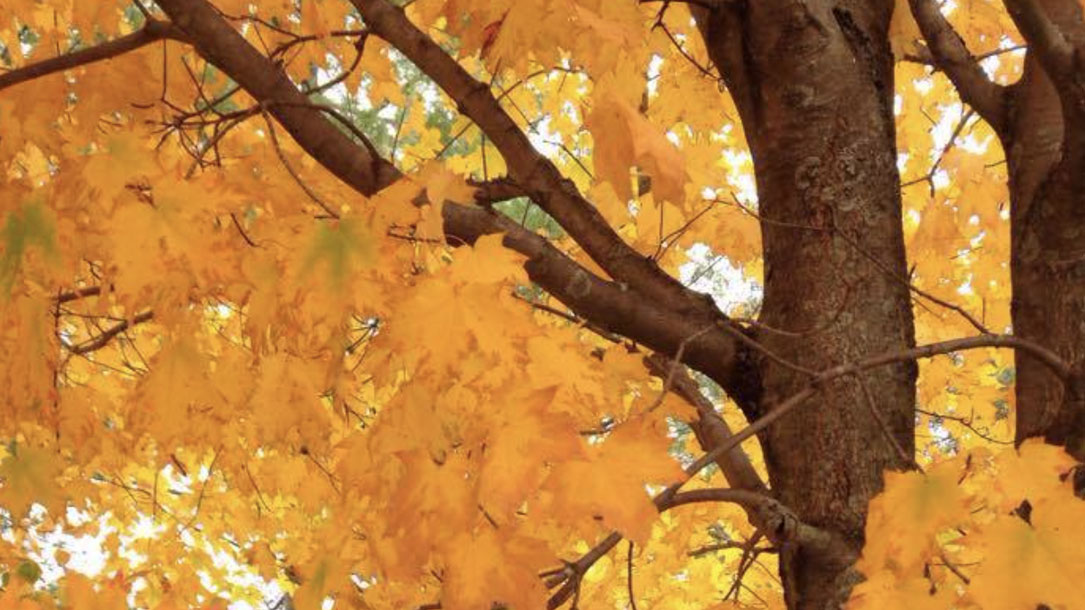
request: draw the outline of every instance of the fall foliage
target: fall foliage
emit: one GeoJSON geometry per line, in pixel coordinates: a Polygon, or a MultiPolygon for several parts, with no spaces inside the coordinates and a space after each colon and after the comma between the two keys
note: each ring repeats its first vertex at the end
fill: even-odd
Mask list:
{"type": "Polygon", "coordinates": [[[684,608],[1085,608],[1085,272],[1085,24],[1078,0],[128,0],[4,0],[0,19],[0,610],[171,608],[385,609],[684,608]]]}

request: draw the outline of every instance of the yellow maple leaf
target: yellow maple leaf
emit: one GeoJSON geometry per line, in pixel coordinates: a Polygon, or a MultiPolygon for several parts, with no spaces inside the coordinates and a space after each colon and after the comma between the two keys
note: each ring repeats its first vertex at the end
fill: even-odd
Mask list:
{"type": "Polygon", "coordinates": [[[29,445],[13,445],[9,450],[9,454],[0,464],[0,478],[3,482],[0,492],[0,504],[14,515],[21,517],[26,515],[33,503],[42,504],[54,514],[59,514],[63,506],[64,492],[55,482],[63,467],[60,457],[51,451],[29,445]]]}
{"type": "Polygon", "coordinates": [[[563,458],[567,459],[582,453],[582,441],[569,416],[553,412],[552,405],[556,392],[551,388],[530,393],[526,396],[509,396],[507,407],[498,411],[489,429],[479,479],[479,501],[491,517],[501,522],[508,520],[524,500],[536,491],[546,473],[549,464],[563,458]]]}
{"type": "Polygon", "coordinates": [[[969,513],[968,497],[957,484],[961,474],[960,460],[950,460],[938,464],[925,473],[913,472],[887,472],[885,479],[885,491],[870,502],[867,523],[866,536],[867,542],[857,568],[866,574],[872,574],[884,568],[900,574],[910,574],[921,568],[922,564],[936,549],[936,534],[966,519],[969,513]]]}
{"type": "Polygon", "coordinates": [[[511,608],[541,608],[546,606],[546,591],[537,575],[537,570],[549,560],[549,552],[541,542],[503,535],[487,526],[474,533],[462,532],[450,539],[446,555],[447,573],[442,590],[441,602],[443,608],[460,609],[490,608],[495,603],[504,604],[511,608]]]}
{"type": "Polygon", "coordinates": [[[1025,499],[1034,507],[1050,500],[1062,500],[1065,493],[1064,475],[1076,465],[1076,460],[1060,447],[1048,444],[1041,439],[1029,439],[1016,449],[1001,452],[996,459],[996,467],[999,473],[990,492],[998,493],[1000,497],[998,507],[1004,511],[1013,510],[1025,499]]]}
{"type": "MultiPolygon", "coordinates": [[[[1007,610],[1045,605],[1051,608],[1075,608],[1082,602],[1081,582],[1085,582],[1085,548],[1080,544],[1085,537],[1085,508],[1078,506],[1055,519],[1048,519],[1033,526],[1016,516],[1000,516],[980,533],[972,537],[972,543],[985,548],[986,556],[970,583],[969,596],[986,610],[1007,610]]],[[[1065,503],[1081,503],[1067,493],[1065,503]]],[[[1042,511],[1038,509],[1033,513],[1038,518],[1042,511]]]]}
{"type": "Polygon", "coordinates": [[[658,516],[658,512],[645,486],[649,483],[660,485],[672,483],[684,474],[678,464],[668,453],[669,441],[661,424],[646,417],[639,417],[621,424],[587,459],[574,459],[558,464],[549,477],[547,487],[555,490],[557,509],[579,519],[594,516],[602,517],[603,522],[639,544],[646,541],[658,516]]]}
{"type": "Polygon", "coordinates": [[[370,265],[375,259],[374,241],[368,229],[358,218],[352,216],[343,218],[333,223],[321,223],[316,225],[311,234],[308,248],[299,271],[303,275],[308,275],[320,270],[325,273],[333,288],[339,289],[355,272],[370,265]]]}
{"type": "Polygon", "coordinates": [[[86,577],[76,572],[69,572],[65,579],[62,597],[64,601],[64,607],[74,610],[127,610],[127,587],[121,574],[104,582],[102,587],[96,590],[93,582],[86,577]]]}
{"type": "Polygon", "coordinates": [[[682,154],[666,137],[661,129],[652,123],[618,93],[609,80],[604,80],[595,87],[592,110],[585,120],[585,125],[592,133],[594,142],[593,161],[599,177],[610,183],[620,198],[627,200],[633,197],[630,168],[636,166],[652,177],[652,190],[659,199],[684,204],[687,178],[682,154]]]}
{"type": "Polygon", "coordinates": [[[295,592],[293,598],[294,607],[298,610],[319,610],[327,596],[342,587],[349,585],[350,570],[343,560],[328,552],[312,560],[301,572],[302,584],[295,592]]]}

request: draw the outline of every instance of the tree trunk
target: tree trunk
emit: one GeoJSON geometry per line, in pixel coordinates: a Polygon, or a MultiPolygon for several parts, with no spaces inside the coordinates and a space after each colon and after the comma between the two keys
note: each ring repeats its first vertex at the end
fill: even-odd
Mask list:
{"type": "MultiPolygon", "coordinates": [[[[1003,137],[1009,171],[1011,206],[1011,228],[1012,318],[1015,334],[1046,346],[1071,363],[1080,364],[1085,356],[1085,227],[1085,100],[1079,86],[1085,70],[1077,69],[1073,75],[1052,80],[1035,52],[1028,52],[1023,79],[1008,92],[1012,110],[1003,137]]],[[[1085,397],[1078,382],[1065,385],[1034,357],[1018,352],[1016,374],[1017,442],[1036,436],[1064,446],[1076,457],[1085,461],[1085,397]]],[[[1044,3],[1048,15],[1064,32],[1082,34],[1080,7],[1074,2],[1057,1],[1044,3]]],[[[1085,480],[1079,468],[1078,490],[1085,488],[1085,480]]]]}
{"type": "MultiPolygon", "coordinates": [[[[876,353],[914,346],[913,321],[907,284],[893,110],[893,64],[886,34],[894,2],[736,2],[699,19],[709,52],[737,103],[755,166],[765,261],[765,294],[758,340],[775,354],[806,369],[818,370],[876,353]]],[[[884,469],[906,467],[913,453],[915,365],[910,363],[886,367],[862,376],[833,382],[798,411],[777,423],[761,436],[774,494],[805,522],[833,531],[861,549],[867,502],[881,489],[884,469]]],[[[781,559],[787,601],[790,608],[840,607],[858,576],[845,564],[798,549],[785,549],[781,559]]],[[[764,394],[752,419],[809,383],[809,374],[763,353],[760,364],[764,394]]]]}

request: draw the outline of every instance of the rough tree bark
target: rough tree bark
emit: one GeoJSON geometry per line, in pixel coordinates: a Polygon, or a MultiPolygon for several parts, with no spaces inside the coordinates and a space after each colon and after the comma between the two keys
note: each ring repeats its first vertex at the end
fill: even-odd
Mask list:
{"type": "MultiPolygon", "coordinates": [[[[1012,318],[1016,334],[1042,342],[1070,362],[1080,363],[1085,355],[1085,233],[1085,69],[1074,59],[1060,67],[1062,60],[1047,55],[1073,54],[1072,48],[1028,54],[1024,78],[1012,90],[1011,111],[1003,140],[1010,172],[1012,238],[1011,245],[1011,269],[1013,281],[1012,318]]],[[[1017,356],[1017,441],[1040,435],[1067,448],[1076,458],[1085,459],[1085,395],[1079,382],[1065,386],[1028,355],[1017,356]]],[[[1027,25],[1027,10],[1046,11],[1059,31],[1047,35],[1072,35],[1076,49],[1085,48],[1085,28],[1082,24],[1081,7],[1077,2],[1059,0],[1043,2],[1041,7],[1022,2],[1007,2],[1015,21],[1034,47],[1063,46],[1027,25]]],[[[1078,470],[1078,490],[1085,489],[1085,472],[1078,470]]]]}
{"type": "MultiPolygon", "coordinates": [[[[1011,218],[1012,321],[1015,335],[1043,344],[1079,369],[1072,382],[1064,384],[1033,357],[1019,351],[1016,356],[1016,442],[1038,436],[1063,446],[1078,459],[1085,460],[1085,399],[1079,371],[1085,351],[1085,239],[1085,70],[1076,58],[1085,48],[1085,30],[1080,3],[1070,0],[1006,0],[1007,9],[1028,45],[1022,79],[1006,88],[988,81],[965,46],[931,0],[912,0],[912,10],[930,47],[936,64],[950,77],[964,101],[974,107],[999,135],[1008,162],[1011,218]]],[[[1085,469],[1078,469],[1075,482],[1079,493],[1085,493],[1085,469]]]]}
{"type": "MultiPolygon", "coordinates": [[[[1029,47],[1023,80],[1008,89],[991,83],[931,0],[909,0],[935,63],[1002,139],[1010,169],[1014,337],[984,335],[916,349],[904,250],[893,110],[893,65],[887,36],[894,0],[731,0],[690,2],[712,60],[735,100],[755,165],[765,262],[765,297],[756,331],[742,331],[706,298],[684,287],[624,242],[595,209],[530,143],[487,86],[471,76],[387,0],[351,0],[371,32],[395,47],[434,80],[487,135],[508,163],[510,178],[480,187],[477,206],[444,202],[444,229],[451,242],[472,243],[483,234],[504,233],[504,245],[525,255],[528,276],[594,328],[624,336],[660,352],[647,363],[700,413],[693,426],[710,462],[715,459],[735,490],[714,490],[721,502],[745,498],[750,518],[773,542],[782,545],[781,565],[789,608],[839,608],[859,577],[850,565],[861,549],[867,503],[881,489],[883,472],[912,466],[915,358],[983,345],[1018,348],[1017,440],[1043,435],[1085,460],[1085,391],[1076,373],[1085,354],[1085,247],[1081,247],[1085,197],[1085,71],[1075,59],[1085,48],[1085,26],[1076,0],[1005,0],[1029,47]],[[737,445],[737,439],[672,358],[717,380],[754,423],[767,458],[771,486],[766,487],[737,445]],[[485,207],[485,203],[525,194],[557,220],[610,278],[598,276],[546,241],[485,207]],[[785,524],[764,513],[765,506],[799,523],[785,524]]],[[[250,44],[205,0],[157,0],[171,22],[150,21],[144,30],[84,52],[0,76],[0,89],[169,37],[189,44],[259,101],[254,116],[264,111],[274,116],[315,160],[359,192],[368,196],[402,177],[357,131],[348,137],[322,107],[312,105],[277,65],[250,44]]],[[[712,497],[675,489],[656,500],[660,509],[712,497]]],[[[582,572],[621,539],[615,532],[573,565],[582,572]]],[[[561,578],[551,608],[564,603],[575,581],[561,578]]]]}
{"type": "MultiPolygon", "coordinates": [[[[815,329],[798,337],[768,332],[757,349],[778,351],[810,370],[827,369],[871,354],[898,351],[914,344],[906,282],[892,111],[892,66],[886,34],[893,3],[876,6],[749,7],[731,3],[701,17],[708,46],[737,100],[756,164],[763,222],[767,274],[764,323],[778,329],[815,329]]],[[[532,257],[526,265],[531,277],[588,320],[672,355],[685,344],[685,362],[719,382],[754,420],[809,384],[810,376],[767,357],[756,361],[725,318],[708,301],[685,289],[620,241],[588,202],[535,151],[489,93],[387,2],[354,0],[368,26],[418,65],[488,134],[507,161],[513,181],[565,227],[620,285],[591,275],[556,251],[477,211],[445,206],[446,231],[471,239],[481,233],[507,230],[505,244],[532,257]]],[[[844,541],[851,552],[832,552],[790,545],[785,554],[788,600],[793,607],[822,607],[841,604],[857,576],[849,567],[861,545],[866,503],[880,490],[883,469],[906,467],[911,451],[914,365],[906,361],[868,373],[867,380],[849,379],[828,382],[817,399],[764,433],[774,494],[804,522],[844,541]]],[[[201,0],[162,0],[158,3],[207,58],[239,81],[246,71],[267,69],[258,59],[235,45],[201,0]]],[[[382,182],[372,174],[394,175],[326,123],[311,120],[316,113],[308,108],[303,146],[321,163],[366,194],[382,182]]],[[[258,96],[271,109],[294,96],[283,83],[264,77],[258,96]]],[[[701,433],[706,444],[727,438],[717,438],[701,433]]],[[[284,122],[304,119],[279,115],[284,122]]]]}
{"type": "MultiPolygon", "coordinates": [[[[914,338],[903,239],[893,111],[893,65],[887,35],[893,2],[726,2],[714,11],[700,10],[700,25],[711,57],[735,99],[754,160],[765,261],[765,293],[760,322],[795,334],[763,332],[757,338],[765,347],[809,369],[822,369],[870,354],[913,346],[914,338]]],[[[893,443],[912,456],[915,367],[909,362],[833,383],[806,405],[761,435],[774,494],[805,521],[838,533],[857,549],[861,548],[867,503],[882,487],[882,471],[908,465],[893,443]]],[[[842,603],[857,576],[845,565],[795,549],[781,556],[788,606],[796,608],[834,607],[842,603]]],[[[764,357],[759,362],[764,393],[750,418],[756,418],[808,382],[807,374],[764,357]]]]}

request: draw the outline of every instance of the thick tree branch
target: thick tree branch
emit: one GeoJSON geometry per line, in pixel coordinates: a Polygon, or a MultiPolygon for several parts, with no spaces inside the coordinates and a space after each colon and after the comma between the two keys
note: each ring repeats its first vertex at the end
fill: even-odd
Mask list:
{"type": "Polygon", "coordinates": [[[304,149],[334,174],[364,194],[370,195],[398,178],[399,174],[391,164],[373,153],[371,149],[359,147],[344,134],[330,125],[319,109],[313,108],[307,96],[298,89],[283,70],[251,45],[205,0],[159,0],[158,4],[178,28],[185,32],[198,52],[210,62],[227,74],[269,111],[304,149]]]}
{"type": "MultiPolygon", "coordinates": [[[[702,393],[697,383],[687,372],[684,366],[680,366],[672,380],[670,390],[692,405],[698,412],[698,419],[691,422],[691,426],[703,450],[708,452],[728,441],[734,434],[727,422],[717,413],[713,404],[702,393]]],[[[721,454],[716,461],[728,482],[732,488],[761,492],[767,491],[767,486],[753,466],[747,454],[737,446],[731,450],[721,454]]],[[[662,378],[667,378],[671,373],[674,361],[658,353],[644,359],[652,373],[662,378]]]]}
{"type": "Polygon", "coordinates": [[[34,63],[0,74],[0,90],[47,75],[115,57],[158,41],[168,39],[183,41],[188,40],[181,30],[169,23],[149,19],[142,28],[132,33],[104,43],[34,63]]]}
{"type": "MultiPolygon", "coordinates": [[[[556,200],[560,209],[580,208],[578,219],[592,225],[588,233],[609,235],[607,260],[623,260],[611,268],[624,269],[626,265],[651,277],[655,287],[661,286],[672,298],[649,299],[626,290],[626,285],[599,279],[538,237],[479,209],[458,204],[444,207],[446,236],[454,243],[472,243],[479,235],[511,230],[505,244],[529,256],[526,266],[532,279],[584,318],[662,352],[671,353],[694,332],[723,317],[711,302],[686,289],[623,243],[607,224],[546,159],[538,156],[515,124],[507,123],[515,132],[513,150],[521,141],[525,153],[518,167],[529,166],[524,192],[537,200],[556,200]],[[532,163],[542,158],[540,174],[532,163]]],[[[336,127],[290,80],[279,66],[255,49],[236,32],[206,0],[162,0],[158,3],[202,55],[237,82],[283,125],[303,149],[328,170],[367,197],[399,178],[400,174],[391,163],[377,155],[362,133],[353,133],[362,145],[336,127]]],[[[740,401],[754,401],[757,391],[756,384],[738,370],[742,359],[733,339],[721,332],[700,338],[689,345],[687,363],[712,377],[740,401]]],[[[424,48],[451,63],[475,88],[468,92],[464,104],[475,109],[480,100],[496,103],[484,86],[474,81],[431,41],[413,28],[396,8],[390,12],[406,23],[415,38],[425,38],[424,48]]],[[[516,180],[514,190],[511,183],[500,183],[501,195],[519,194],[523,180],[516,180]]]]}
{"type": "Polygon", "coordinates": [[[1036,53],[1041,63],[1053,80],[1063,79],[1074,73],[1074,49],[1060,30],[1050,19],[1039,4],[1034,0],[1004,0],[1007,10],[1021,34],[1029,45],[1036,53]]]}
{"type": "MultiPolygon", "coordinates": [[[[486,86],[467,73],[449,54],[410,22],[403,11],[384,0],[351,0],[372,32],[394,46],[440,86],[493,142],[505,159],[512,182],[563,226],[578,244],[623,288],[628,286],[633,297],[625,302],[642,304],[618,311],[603,311],[596,300],[576,296],[581,284],[568,284],[563,292],[553,294],[576,310],[567,298],[579,300],[580,315],[613,331],[642,342],[655,350],[670,354],[696,329],[727,320],[710,299],[685,287],[623,241],[598,212],[543,154],[539,153],[486,86]],[[635,328],[646,332],[630,336],[635,328]],[[676,323],[681,317],[686,323],[676,323]]],[[[740,371],[746,349],[719,328],[689,343],[687,364],[715,379],[735,400],[747,405],[756,400],[759,388],[752,371],[740,371]]]]}
{"type": "Polygon", "coordinates": [[[484,181],[469,181],[470,184],[476,188],[475,201],[481,205],[491,205],[496,202],[508,200],[520,197],[526,197],[527,193],[520,186],[510,179],[505,177],[484,181]]]}
{"type": "Polygon", "coordinates": [[[56,298],[56,302],[59,304],[81,299],[90,296],[97,296],[101,294],[101,286],[90,286],[88,287],[80,288],[69,291],[59,293],[56,298]]]}
{"type": "MultiPolygon", "coordinates": [[[[667,307],[667,303],[660,303],[646,299],[621,284],[599,278],[564,254],[543,237],[524,229],[510,219],[482,208],[446,202],[442,208],[446,235],[471,245],[482,235],[505,232],[504,245],[529,257],[524,266],[530,278],[561,301],[579,316],[605,330],[628,337],[656,351],[674,355],[682,343],[714,322],[714,318],[686,314],[667,307]]],[[[741,378],[734,361],[719,357],[733,351],[732,339],[723,332],[702,333],[685,346],[683,361],[729,388],[745,387],[751,380],[741,378]]],[[[735,390],[736,400],[752,399],[740,390],[735,390]]]]}
{"type": "Polygon", "coordinates": [[[946,74],[953,83],[962,99],[973,108],[999,133],[1005,133],[1007,120],[1005,104],[1007,89],[989,80],[977,59],[970,52],[961,38],[942,14],[936,0],[909,0],[913,15],[929,47],[934,64],[946,74]]]}
{"type": "MultiPolygon", "coordinates": [[[[530,257],[524,265],[532,279],[586,320],[664,353],[673,354],[679,345],[696,332],[723,318],[710,300],[687,290],[621,241],[595,211],[545,158],[540,158],[517,127],[508,122],[515,135],[504,134],[500,141],[509,140],[519,168],[526,167],[526,179],[516,179],[516,185],[529,184],[525,191],[536,200],[560,200],[559,210],[578,209],[579,219],[590,224],[588,241],[603,232],[614,239],[604,247],[624,261],[615,268],[624,269],[625,262],[646,275],[673,298],[648,298],[623,284],[605,281],[586,270],[540,237],[485,209],[450,203],[443,207],[446,236],[454,243],[472,243],[481,235],[506,231],[505,245],[530,257]]],[[[401,176],[394,166],[376,154],[364,138],[361,146],[334,124],[294,86],[281,68],[250,45],[204,0],[160,0],[159,4],[188,37],[196,49],[257,99],[314,159],[360,193],[369,196],[401,176]]],[[[721,331],[706,334],[687,346],[685,362],[716,380],[738,401],[748,404],[758,395],[756,376],[742,370],[744,360],[733,338],[721,331]]],[[[399,10],[381,3],[377,13],[407,35],[415,55],[436,56],[442,66],[450,62],[459,75],[474,84],[461,105],[488,112],[487,102],[497,105],[485,86],[474,81],[435,44],[411,26],[399,10]]],[[[499,115],[510,121],[498,106],[499,115]]]]}
{"type": "Polygon", "coordinates": [[[475,79],[438,45],[410,22],[403,11],[385,0],[351,0],[373,33],[390,43],[420,68],[457,103],[460,111],[473,120],[501,152],[509,169],[510,176],[536,203],[557,220],[577,242],[608,274],[638,291],[646,298],[671,303],[674,308],[707,313],[709,305],[664,272],[652,261],[641,255],[622,240],[590,202],[580,195],[571,181],[565,179],[551,162],[534,148],[525,134],[502,107],[486,85],[475,79]]]}

